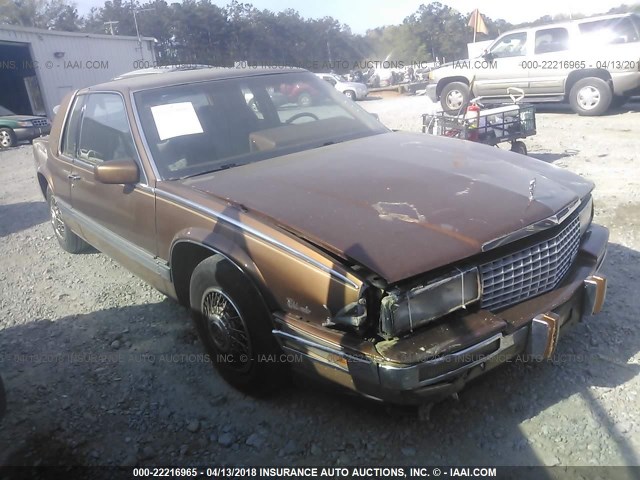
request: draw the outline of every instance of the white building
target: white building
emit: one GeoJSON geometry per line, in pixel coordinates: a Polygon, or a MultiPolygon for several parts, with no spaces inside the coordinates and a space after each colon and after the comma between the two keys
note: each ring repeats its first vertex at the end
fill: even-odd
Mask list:
{"type": "Polygon", "coordinates": [[[0,104],[18,114],[38,114],[53,117],[53,106],[58,105],[67,92],[109,80],[123,73],[137,69],[155,66],[155,39],[148,37],[133,37],[54,31],[0,24],[0,104]]]}

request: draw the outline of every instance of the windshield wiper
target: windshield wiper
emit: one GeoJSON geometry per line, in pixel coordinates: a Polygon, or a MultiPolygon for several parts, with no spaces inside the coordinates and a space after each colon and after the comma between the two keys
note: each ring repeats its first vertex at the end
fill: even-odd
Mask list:
{"type": "Polygon", "coordinates": [[[229,164],[224,164],[214,169],[201,172],[193,174],[182,176],[184,177],[179,177],[180,180],[191,178],[219,171],[224,170],[235,167],[240,165],[244,165],[244,163],[227,163],[229,164]]]}

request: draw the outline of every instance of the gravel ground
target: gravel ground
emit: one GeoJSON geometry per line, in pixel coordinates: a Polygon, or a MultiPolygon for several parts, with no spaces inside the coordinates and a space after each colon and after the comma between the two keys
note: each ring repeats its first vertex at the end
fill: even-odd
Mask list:
{"type": "MultiPolygon", "coordinates": [[[[415,409],[384,406],[318,386],[299,384],[269,398],[256,401],[229,388],[207,364],[186,310],[156,292],[107,257],[95,251],[73,257],[59,249],[47,220],[47,209],[35,183],[31,150],[27,145],[0,153],[0,368],[8,393],[8,412],[0,427],[0,464],[175,465],[266,464],[309,465],[390,464],[591,465],[640,465],[640,335],[638,328],[640,261],[640,140],[640,105],[632,103],[630,109],[600,118],[575,117],[562,106],[544,107],[538,117],[539,135],[526,141],[532,156],[595,179],[596,221],[611,228],[611,243],[604,271],[610,278],[608,301],[602,314],[577,326],[560,340],[558,361],[537,365],[513,363],[496,370],[468,387],[458,398],[435,405],[429,421],[419,421],[415,409]]],[[[389,97],[360,103],[391,127],[418,131],[427,100],[423,97],[389,97]]]]}

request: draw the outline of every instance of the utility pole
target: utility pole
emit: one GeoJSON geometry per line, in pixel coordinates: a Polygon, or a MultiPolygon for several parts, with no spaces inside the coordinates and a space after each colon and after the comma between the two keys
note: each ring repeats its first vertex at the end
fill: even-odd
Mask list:
{"type": "Polygon", "coordinates": [[[114,30],[114,25],[116,25],[120,22],[118,21],[106,21],[108,22],[104,22],[104,24],[109,30],[110,35],[115,35],[114,30]]]}
{"type": "Polygon", "coordinates": [[[151,8],[139,9],[135,9],[133,10],[134,22],[136,30],[136,33],[138,40],[139,47],[141,55],[141,60],[145,61],[144,60],[144,56],[143,54],[141,38],[137,21],[137,16],[136,18],[137,13],[155,10],[154,6],[151,8]]]}
{"type": "Polygon", "coordinates": [[[327,36],[327,47],[328,55],[329,59],[330,71],[333,72],[333,63],[331,50],[330,43],[330,37],[329,35],[331,31],[330,27],[326,32],[327,36]]]}

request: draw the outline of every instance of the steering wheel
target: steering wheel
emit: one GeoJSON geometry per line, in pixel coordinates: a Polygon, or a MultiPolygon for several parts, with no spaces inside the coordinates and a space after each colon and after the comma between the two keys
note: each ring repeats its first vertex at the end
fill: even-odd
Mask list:
{"type": "Polygon", "coordinates": [[[290,124],[296,120],[300,118],[307,117],[311,117],[313,120],[318,121],[319,119],[317,116],[312,113],[306,112],[303,112],[296,114],[291,117],[285,121],[286,124],[290,124]]]}

